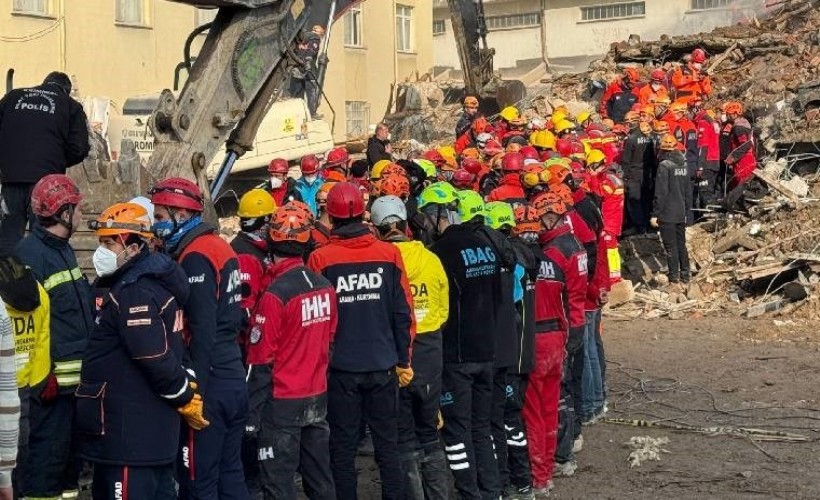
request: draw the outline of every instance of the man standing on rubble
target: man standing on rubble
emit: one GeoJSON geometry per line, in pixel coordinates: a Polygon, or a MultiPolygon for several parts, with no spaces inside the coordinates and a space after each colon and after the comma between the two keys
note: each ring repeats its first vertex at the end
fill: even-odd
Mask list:
{"type": "Polygon", "coordinates": [[[39,87],[14,89],[0,99],[0,150],[4,151],[0,158],[0,179],[2,183],[2,199],[7,213],[0,228],[0,254],[9,254],[24,234],[27,222],[32,228],[35,219],[30,203],[32,189],[39,180],[49,174],[64,174],[68,168],[83,161],[90,149],[87,120],[81,104],[70,97],[72,85],[68,75],[58,72],[51,72],[39,87]]]}
{"type": "Polygon", "coordinates": [[[712,93],[712,87],[711,80],[707,72],[703,67],[707,59],[707,54],[702,48],[695,48],[691,54],[688,61],[684,64],[678,66],[672,73],[671,77],[675,92],[675,102],[686,104],[691,100],[696,98],[705,99],[712,93]]]}
{"type": "Polygon", "coordinates": [[[387,125],[383,123],[378,123],[374,133],[368,140],[366,156],[371,168],[379,161],[384,160],[392,161],[392,148],[390,144],[390,133],[387,125]]]}
{"type": "Polygon", "coordinates": [[[678,149],[678,143],[674,136],[668,134],[661,139],[658,171],[655,188],[655,198],[651,221],[652,226],[660,229],[662,241],[667,254],[668,276],[670,284],[688,283],[690,279],[690,269],[688,251],[686,247],[685,230],[692,201],[692,188],[684,157],[678,149]]]}
{"type": "Polygon", "coordinates": [[[290,93],[292,97],[300,98],[304,96],[306,100],[310,114],[315,119],[319,118],[316,113],[318,107],[320,90],[317,79],[318,75],[317,62],[321,41],[325,31],[323,27],[316,25],[309,31],[303,30],[300,34],[295,52],[302,64],[291,69],[290,93]]]}
{"type": "Polygon", "coordinates": [[[731,125],[731,130],[729,140],[730,151],[724,160],[727,167],[731,169],[731,173],[729,185],[729,192],[726,196],[725,205],[730,210],[742,207],[743,192],[747,183],[753,178],[757,163],[755,155],[755,147],[751,124],[743,115],[743,105],[739,102],[729,102],[723,105],[723,111],[726,115],[728,121],[731,125]]]}
{"type": "Polygon", "coordinates": [[[455,137],[459,137],[469,130],[474,119],[479,116],[478,111],[478,107],[479,103],[477,97],[472,95],[469,95],[464,98],[463,105],[463,113],[456,124],[455,131],[455,137]]]}

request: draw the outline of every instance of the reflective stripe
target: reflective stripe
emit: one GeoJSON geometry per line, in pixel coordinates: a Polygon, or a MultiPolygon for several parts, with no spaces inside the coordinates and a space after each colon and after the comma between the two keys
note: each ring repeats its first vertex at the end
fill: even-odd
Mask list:
{"type": "Polygon", "coordinates": [[[42,285],[47,292],[59,285],[73,281],[79,280],[83,277],[82,272],[78,266],[70,270],[64,270],[53,274],[45,279],[42,285]]]}
{"type": "Polygon", "coordinates": [[[450,455],[448,453],[447,458],[452,461],[461,461],[466,459],[467,458],[467,454],[468,453],[464,452],[462,453],[450,455]]]}
{"type": "Polygon", "coordinates": [[[607,250],[607,259],[611,277],[615,272],[620,277],[621,267],[621,260],[619,252],[617,248],[612,248],[607,250]]]}
{"type": "Polygon", "coordinates": [[[73,375],[56,375],[56,379],[59,386],[71,386],[78,385],[80,381],[80,374],[75,374],[77,375],[71,374],[73,375]]]}
{"type": "Polygon", "coordinates": [[[187,378],[186,378],[183,385],[179,391],[177,393],[169,395],[161,394],[159,395],[163,398],[170,399],[174,399],[184,394],[189,385],[187,378]]]}
{"type": "Polygon", "coordinates": [[[451,470],[461,470],[469,468],[470,466],[469,462],[465,462],[467,463],[462,463],[450,464],[449,466],[451,470]]]}
{"type": "Polygon", "coordinates": [[[63,499],[67,499],[78,498],[79,494],[79,490],[66,490],[68,491],[63,491],[61,497],[63,499]]]}
{"type": "Polygon", "coordinates": [[[54,371],[55,374],[78,373],[80,372],[82,365],[82,360],[72,360],[70,361],[56,361],[54,371]]]}
{"type": "Polygon", "coordinates": [[[450,446],[445,446],[445,451],[449,452],[454,451],[464,450],[466,448],[465,447],[464,443],[457,443],[457,444],[450,446]]]}

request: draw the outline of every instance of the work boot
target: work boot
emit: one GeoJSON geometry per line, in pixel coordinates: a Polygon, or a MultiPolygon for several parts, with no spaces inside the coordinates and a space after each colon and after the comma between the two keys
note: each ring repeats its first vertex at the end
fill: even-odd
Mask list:
{"type": "Polygon", "coordinates": [[[424,496],[428,500],[446,500],[449,496],[449,474],[448,467],[443,450],[426,451],[420,461],[421,471],[421,478],[424,496]]]}
{"type": "Polygon", "coordinates": [[[554,463],[553,477],[572,477],[577,469],[577,464],[575,460],[570,460],[570,461],[561,463],[557,462],[554,463]]]}
{"type": "Polygon", "coordinates": [[[534,499],[537,500],[541,500],[549,497],[551,491],[554,487],[554,484],[552,480],[549,480],[545,486],[541,487],[535,486],[532,491],[533,491],[534,499]]]}
{"type": "Polygon", "coordinates": [[[534,498],[533,488],[531,486],[527,486],[522,488],[517,488],[511,485],[506,488],[503,497],[504,500],[533,500],[534,498]]]}
{"type": "Polygon", "coordinates": [[[401,466],[404,476],[406,493],[404,498],[407,500],[424,500],[424,492],[422,486],[422,480],[419,468],[419,460],[422,454],[417,451],[405,453],[401,455],[401,466]]]}

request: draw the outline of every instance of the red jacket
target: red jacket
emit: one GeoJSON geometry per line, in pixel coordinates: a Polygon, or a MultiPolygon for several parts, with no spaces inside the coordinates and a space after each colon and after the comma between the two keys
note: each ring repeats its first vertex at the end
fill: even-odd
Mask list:
{"type": "Polygon", "coordinates": [[[271,262],[267,252],[267,242],[247,233],[241,232],[231,241],[231,246],[237,255],[239,263],[240,277],[242,285],[242,297],[241,308],[248,310],[253,310],[259,298],[267,287],[266,269],[271,262]]]}
{"type": "Polygon", "coordinates": [[[509,202],[526,200],[526,195],[523,188],[519,174],[510,173],[503,176],[499,186],[491,191],[487,198],[487,202],[500,201],[509,202]]]}
{"type": "MultiPolygon", "coordinates": [[[[715,163],[720,161],[720,145],[719,141],[720,131],[720,127],[717,121],[713,119],[705,112],[700,112],[696,119],[696,124],[698,135],[697,145],[700,151],[700,165],[704,165],[706,162],[715,163]]],[[[703,169],[703,166],[698,167],[703,169]]]]}
{"type": "Polygon", "coordinates": [[[460,154],[466,149],[474,145],[475,144],[473,135],[472,130],[468,130],[458,137],[454,144],[454,148],[456,153],[460,154]]]}
{"type": "MultiPolygon", "coordinates": [[[[535,322],[535,332],[549,332],[560,331],[566,334],[569,328],[568,305],[568,291],[566,277],[563,267],[555,260],[547,255],[542,251],[540,256],[540,267],[535,283],[535,306],[534,310],[535,322]]],[[[562,260],[563,265],[567,265],[566,261],[562,260]]]]}
{"type": "Polygon", "coordinates": [[[275,399],[286,399],[305,398],[325,393],[327,389],[327,372],[329,361],[329,351],[337,325],[338,316],[335,291],[329,281],[320,275],[306,268],[299,257],[284,260],[274,265],[270,272],[271,283],[262,296],[251,321],[251,332],[248,360],[251,375],[258,364],[272,368],[272,394],[275,399]]]}
{"type": "Polygon", "coordinates": [[[684,152],[686,151],[687,142],[689,135],[697,133],[697,129],[694,123],[686,117],[680,120],[670,119],[668,122],[670,126],[670,133],[674,135],[678,142],[678,150],[684,152]]]}
{"type": "Polygon", "coordinates": [[[730,152],[727,157],[726,164],[732,166],[734,175],[733,182],[733,186],[744,182],[752,177],[757,163],[755,156],[754,140],[752,133],[752,128],[747,119],[740,117],[734,121],[730,138],[730,152]]]}
{"type": "MultiPolygon", "coordinates": [[[[557,264],[563,273],[566,284],[566,305],[568,312],[568,324],[562,324],[568,329],[570,337],[583,336],[583,331],[585,324],[585,307],[587,288],[588,263],[586,252],[572,234],[571,229],[566,223],[558,227],[544,233],[540,236],[539,241],[546,256],[557,264]]],[[[554,304],[538,304],[538,295],[536,295],[536,318],[538,318],[540,308],[542,317],[555,313],[554,304]]]]}
{"type": "Polygon", "coordinates": [[[603,232],[613,236],[620,236],[622,231],[624,212],[624,184],[620,177],[613,170],[604,171],[592,178],[590,185],[593,193],[601,199],[601,212],[603,220],[603,232]]]}

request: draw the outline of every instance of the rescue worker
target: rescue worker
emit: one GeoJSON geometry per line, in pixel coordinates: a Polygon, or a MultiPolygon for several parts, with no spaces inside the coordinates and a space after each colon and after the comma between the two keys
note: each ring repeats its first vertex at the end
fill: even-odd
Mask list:
{"type": "Polygon", "coordinates": [[[472,122],[478,114],[478,107],[479,103],[477,97],[473,95],[466,95],[463,101],[463,112],[458,121],[455,128],[455,137],[459,137],[468,130],[470,129],[472,122]]]}
{"type": "Polygon", "coordinates": [[[515,253],[517,263],[512,274],[512,287],[507,291],[512,293],[513,316],[510,324],[501,323],[502,335],[497,336],[496,355],[496,374],[500,364],[505,370],[503,384],[496,380],[496,393],[498,408],[494,407],[493,422],[493,435],[500,478],[505,497],[528,497],[532,495],[530,468],[527,448],[526,431],[521,414],[527,377],[534,363],[533,336],[534,317],[529,309],[534,303],[534,297],[525,305],[525,294],[532,293],[533,280],[538,271],[538,260],[531,249],[511,232],[515,226],[515,216],[511,204],[503,202],[491,202],[486,205],[486,215],[487,225],[504,235],[515,253]],[[512,353],[511,363],[504,363],[501,354],[505,349],[512,353]],[[504,337],[503,333],[513,333],[504,337]],[[508,343],[503,347],[502,342],[508,343]]]}
{"type": "Polygon", "coordinates": [[[470,126],[463,134],[459,136],[454,144],[454,148],[457,153],[461,154],[470,149],[474,149],[478,141],[478,136],[484,134],[489,127],[488,121],[483,116],[477,116],[472,121],[470,126]]]}
{"type": "Polygon", "coordinates": [[[16,462],[12,476],[14,491],[20,492],[22,480],[26,475],[30,428],[30,408],[31,394],[37,394],[51,372],[50,341],[50,306],[48,294],[29,269],[22,264],[14,254],[0,258],[0,297],[10,318],[15,344],[15,356],[17,368],[17,383],[20,406],[19,435],[16,462]]]}
{"type": "Polygon", "coordinates": [[[186,272],[190,286],[189,300],[184,304],[186,355],[185,367],[189,369],[206,404],[203,415],[212,424],[204,430],[197,430],[189,425],[182,429],[180,461],[180,499],[216,498],[218,492],[236,499],[248,499],[241,460],[241,446],[248,413],[248,400],[244,369],[237,339],[242,323],[241,300],[241,281],[238,259],[228,243],[218,236],[214,227],[202,220],[203,204],[202,194],[197,185],[183,178],[168,178],[157,183],[149,193],[155,206],[153,231],[163,242],[163,248],[186,272]]]}
{"type": "Polygon", "coordinates": [[[506,153],[502,159],[501,165],[502,177],[498,187],[492,190],[487,197],[487,201],[502,201],[510,203],[520,203],[526,201],[526,197],[521,180],[521,175],[524,165],[524,156],[520,153],[506,153]]]}
{"type": "Polygon", "coordinates": [[[299,35],[298,42],[294,51],[300,63],[291,67],[290,72],[290,97],[305,98],[312,119],[318,119],[317,111],[319,103],[320,88],[317,80],[318,76],[317,60],[319,53],[321,41],[325,31],[321,26],[314,26],[312,31],[302,30],[299,35]]]}
{"type": "Polygon", "coordinates": [[[501,256],[496,254],[496,247],[484,232],[483,207],[475,207],[468,221],[460,222],[457,196],[452,192],[432,184],[421,195],[420,209],[436,223],[436,240],[430,248],[440,259],[446,273],[450,277],[449,298],[450,309],[462,312],[447,323],[443,331],[444,363],[441,400],[441,409],[445,423],[442,433],[446,454],[458,493],[464,498],[499,498],[501,491],[491,432],[491,413],[493,401],[493,363],[495,358],[498,317],[498,304],[502,302],[501,256]]]}
{"type": "Polygon", "coordinates": [[[23,497],[46,498],[58,497],[63,494],[76,496],[80,469],[72,428],[75,412],[75,390],[80,380],[80,370],[89,335],[94,326],[91,288],[79,266],[68,238],[78,230],[82,220],[82,212],[79,205],[83,197],[72,180],[63,174],[51,174],[42,178],[32,189],[31,208],[38,221],[30,234],[17,245],[14,255],[29,268],[48,294],[50,304],[55,305],[50,312],[50,349],[53,368],[41,387],[32,390],[30,414],[31,432],[29,440],[29,454],[20,493],[23,497]]]}
{"type": "Polygon", "coordinates": [[[300,163],[301,177],[295,182],[295,188],[299,195],[299,199],[308,205],[315,218],[318,214],[315,199],[318,192],[324,182],[319,173],[319,159],[314,155],[310,154],[302,157],[300,163]]]}
{"type": "Polygon", "coordinates": [[[315,220],[311,231],[312,241],[312,248],[320,247],[325,245],[330,241],[332,229],[332,225],[329,213],[327,211],[327,201],[328,193],[336,183],[324,183],[316,195],[317,218],[315,220]]]}
{"type": "Polygon", "coordinates": [[[666,85],[667,73],[661,68],[657,68],[651,71],[649,84],[642,87],[639,92],[639,98],[638,102],[642,105],[654,104],[670,96],[666,85]]]}
{"type": "Polygon", "coordinates": [[[266,186],[274,200],[276,206],[281,206],[291,201],[302,201],[301,195],[296,187],[296,181],[292,178],[288,176],[289,168],[288,161],[281,158],[275,158],[270,163],[268,167],[268,171],[270,179],[266,186]]]}
{"type": "Polygon", "coordinates": [[[258,426],[259,454],[264,498],[296,500],[297,496],[294,478],[296,471],[300,470],[306,495],[312,499],[336,499],[329,457],[329,429],[327,421],[327,372],[330,349],[337,326],[338,315],[334,288],[327,279],[304,266],[302,259],[310,238],[312,214],[304,205],[288,204],[276,210],[269,233],[273,265],[270,271],[271,282],[262,296],[251,322],[252,328],[248,380],[251,396],[251,422],[258,426]]]}
{"type": "Polygon", "coordinates": [[[406,386],[413,380],[413,371],[410,365],[410,349],[415,329],[411,294],[400,252],[394,245],[377,240],[362,220],[365,213],[365,204],[359,189],[351,183],[338,183],[328,193],[327,208],[333,227],[333,237],[329,244],[314,251],[308,259],[308,267],[324,276],[335,286],[339,307],[339,318],[329,373],[328,402],[328,420],[331,432],[330,453],[337,498],[341,500],[357,498],[357,477],[355,461],[362,420],[366,421],[371,431],[382,487],[382,497],[386,499],[403,498],[403,483],[398,452],[398,386],[406,386]]]}
{"type": "Polygon", "coordinates": [[[501,140],[511,128],[510,124],[515,121],[519,120],[520,116],[519,110],[514,106],[508,106],[500,111],[496,119],[492,123],[492,127],[493,129],[492,134],[502,142],[501,140]]]}
{"type": "Polygon", "coordinates": [[[706,111],[701,111],[695,116],[698,138],[698,165],[695,177],[696,188],[693,203],[694,207],[700,209],[706,209],[715,202],[717,177],[720,169],[720,124],[706,111]]]}
{"type": "Polygon", "coordinates": [[[645,127],[634,127],[624,141],[621,163],[626,197],[626,207],[632,226],[633,234],[644,234],[648,226],[648,214],[651,209],[652,192],[655,173],[655,154],[650,134],[646,132],[645,127]]]}
{"type": "Polygon", "coordinates": [[[651,221],[652,226],[660,229],[663,245],[667,255],[668,275],[670,284],[688,283],[690,279],[690,266],[685,237],[685,229],[692,201],[692,189],[683,154],[678,151],[678,145],[674,136],[668,134],[661,140],[658,171],[655,188],[655,198],[651,221]]]}
{"type": "Polygon", "coordinates": [[[712,94],[712,85],[711,80],[707,72],[703,66],[707,59],[706,52],[700,48],[695,48],[689,57],[689,61],[675,68],[672,72],[671,79],[675,92],[674,101],[686,104],[692,99],[697,98],[704,100],[712,94]]]}
{"type": "Polygon", "coordinates": [[[374,166],[378,161],[385,160],[392,161],[392,148],[390,144],[390,133],[387,125],[383,123],[376,124],[375,134],[368,139],[366,153],[366,157],[370,166],[374,166]]]}
{"type": "Polygon", "coordinates": [[[82,105],[70,96],[72,88],[71,80],[65,73],[53,72],[46,77],[41,85],[35,87],[13,89],[0,99],[0,150],[4,151],[0,159],[0,180],[2,184],[2,199],[7,212],[0,227],[0,254],[5,255],[11,253],[24,234],[27,222],[32,231],[36,220],[30,204],[33,186],[43,177],[50,174],[65,174],[68,168],[82,162],[90,151],[88,124],[82,105]]]}
{"type": "Polygon", "coordinates": [[[748,120],[743,115],[743,105],[738,102],[728,102],[722,108],[727,117],[727,121],[731,126],[729,145],[730,151],[723,161],[731,170],[731,176],[725,201],[726,207],[731,210],[742,206],[743,192],[748,181],[752,179],[757,165],[752,127],[748,120]]]}
{"type": "Polygon", "coordinates": [[[80,383],[76,391],[76,424],[80,439],[80,456],[94,465],[92,494],[95,499],[148,498],[171,498],[175,497],[174,466],[180,434],[180,414],[194,430],[209,426],[203,415],[203,401],[183,365],[182,306],[188,298],[189,286],[185,272],[167,255],[149,251],[147,242],[152,237],[146,209],[131,203],[118,203],[104,210],[98,219],[88,224],[100,241],[92,259],[98,278],[96,285],[101,294],[98,300],[96,325],[91,334],[84,356],[80,383]]]}
{"type": "Polygon", "coordinates": [[[614,164],[608,164],[600,161],[600,156],[591,151],[587,158],[587,168],[591,175],[592,181],[591,190],[600,200],[600,210],[602,218],[602,234],[604,239],[609,271],[610,285],[621,280],[621,262],[618,247],[618,241],[622,232],[624,212],[624,204],[625,195],[624,184],[617,172],[614,164]]]}
{"type": "Polygon", "coordinates": [[[624,69],[623,75],[608,85],[602,97],[599,109],[599,113],[602,118],[608,118],[618,123],[622,122],[625,115],[639,99],[637,85],[641,77],[635,68],[629,67],[624,69]]]}
{"type": "Polygon", "coordinates": [[[325,162],[323,167],[325,178],[325,182],[343,182],[347,181],[349,170],[350,155],[345,147],[339,147],[331,150],[325,155],[325,162]]]}
{"type": "Polygon", "coordinates": [[[447,465],[438,432],[439,400],[441,393],[441,377],[443,365],[441,329],[449,316],[449,283],[439,258],[418,241],[407,238],[407,211],[401,199],[394,196],[384,196],[375,200],[371,208],[371,220],[377,231],[378,238],[395,244],[401,253],[413,297],[417,331],[412,346],[412,365],[414,376],[412,381],[407,387],[400,389],[399,414],[399,443],[407,489],[407,498],[448,499],[449,483],[447,475],[447,465]]]}

